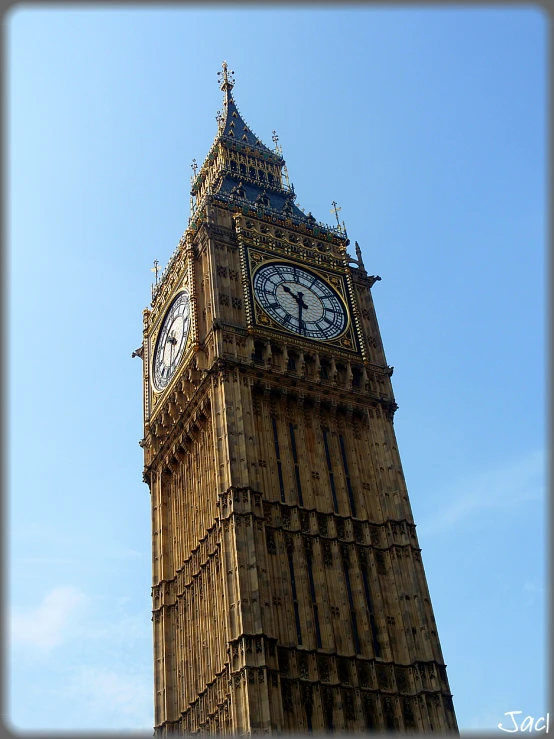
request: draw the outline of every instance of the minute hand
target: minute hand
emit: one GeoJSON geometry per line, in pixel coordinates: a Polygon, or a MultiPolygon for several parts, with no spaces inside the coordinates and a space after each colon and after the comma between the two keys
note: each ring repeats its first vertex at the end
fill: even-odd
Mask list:
{"type": "Polygon", "coordinates": [[[303,308],[308,309],[309,306],[304,303],[303,298],[303,293],[299,292],[295,298],[298,305],[299,311],[299,330],[302,334],[303,325],[302,316],[302,312],[303,308]]]}
{"type": "Polygon", "coordinates": [[[308,309],[310,307],[304,303],[303,298],[303,293],[299,291],[296,295],[292,291],[287,285],[283,285],[284,291],[291,295],[294,299],[298,306],[299,310],[299,319],[298,317],[299,325],[299,331],[302,332],[302,308],[308,309]]]}

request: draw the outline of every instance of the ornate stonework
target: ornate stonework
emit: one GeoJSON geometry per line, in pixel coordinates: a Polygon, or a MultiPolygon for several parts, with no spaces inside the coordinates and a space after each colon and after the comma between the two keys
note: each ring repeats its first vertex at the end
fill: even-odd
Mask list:
{"type": "Polygon", "coordinates": [[[367,275],[357,246],[357,261],[348,255],[346,228],[321,225],[296,207],[294,192],[282,174],[285,165],[280,148],[268,150],[244,122],[232,97],[232,78],[225,64],[220,84],[225,96],[216,139],[201,169],[193,168],[193,213],[187,229],[153,293],[152,304],[143,316],[144,417],[144,474],[152,499],[155,728],[157,736],[176,732],[238,734],[316,731],[458,731],[393,427],[396,406],[371,295],[376,277],[367,275]],[[272,287],[290,313],[265,308],[252,278],[261,263],[284,265],[292,276],[272,287]],[[324,341],[310,338],[306,325],[331,326],[333,305],[345,312],[324,341]],[[190,314],[169,320],[166,314],[176,294],[186,289],[190,314]],[[302,272],[304,283],[294,281],[295,268],[302,272]],[[164,382],[154,385],[153,366],[164,382]]]}

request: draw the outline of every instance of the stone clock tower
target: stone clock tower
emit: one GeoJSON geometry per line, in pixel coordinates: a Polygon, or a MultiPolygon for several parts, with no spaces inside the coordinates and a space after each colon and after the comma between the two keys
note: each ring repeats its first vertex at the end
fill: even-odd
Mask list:
{"type": "Polygon", "coordinates": [[[324,226],[298,208],[279,147],[268,149],[247,126],[234,103],[232,74],[224,63],[220,79],[225,101],[215,141],[192,184],[193,212],[190,223],[154,290],[151,307],[145,311],[142,356],[144,372],[144,474],[152,499],[153,607],[156,735],[176,732],[237,734],[334,731],[457,731],[453,705],[393,428],[394,398],[371,295],[376,277],[366,274],[358,245],[356,261],[348,255],[345,229],[324,226]]]}

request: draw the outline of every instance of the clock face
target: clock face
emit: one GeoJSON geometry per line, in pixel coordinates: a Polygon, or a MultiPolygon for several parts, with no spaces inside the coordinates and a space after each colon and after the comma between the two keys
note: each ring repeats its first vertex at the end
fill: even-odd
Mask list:
{"type": "Polygon", "coordinates": [[[190,297],[188,291],[182,291],[175,297],[166,314],[157,340],[153,362],[153,380],[155,388],[160,391],[166,388],[173,376],[184,353],[190,327],[190,297]]]}
{"type": "Polygon", "coordinates": [[[259,267],[254,274],[253,283],[254,292],[258,301],[271,318],[288,330],[314,340],[331,340],[342,334],[347,329],[347,315],[345,307],[337,292],[320,277],[308,270],[289,263],[268,263],[259,267]]]}

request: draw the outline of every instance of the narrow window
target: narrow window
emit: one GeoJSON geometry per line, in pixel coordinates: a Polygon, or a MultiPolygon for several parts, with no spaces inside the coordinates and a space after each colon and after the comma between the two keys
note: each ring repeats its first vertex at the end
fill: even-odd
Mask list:
{"type": "Polygon", "coordinates": [[[236,172],[237,168],[237,164],[235,160],[231,160],[230,167],[231,165],[231,171],[236,172]]]}
{"type": "Polygon", "coordinates": [[[302,639],[299,615],[299,605],[297,597],[296,585],[295,580],[292,549],[289,549],[288,554],[289,569],[293,599],[293,603],[294,609],[297,634],[297,640],[299,645],[302,645],[302,639]]]}
{"type": "Polygon", "coordinates": [[[339,383],[340,384],[344,384],[346,380],[346,368],[345,366],[341,364],[337,364],[336,366],[337,372],[337,379],[339,383]]]}
{"type": "Polygon", "coordinates": [[[281,501],[285,502],[284,486],[282,472],[282,466],[280,457],[280,453],[277,429],[276,420],[273,416],[272,422],[274,437],[274,441],[277,463],[278,474],[280,489],[281,501]]]}
{"type": "Polygon", "coordinates": [[[307,564],[309,579],[313,613],[316,630],[316,640],[318,648],[322,648],[321,634],[318,613],[318,608],[316,600],[315,586],[313,576],[312,559],[311,554],[307,554],[307,564]]]}
{"type": "Polygon", "coordinates": [[[394,710],[391,699],[390,697],[386,696],[384,699],[384,714],[386,729],[392,732],[396,731],[396,722],[394,714],[394,710]]]}
{"type": "Polygon", "coordinates": [[[329,451],[328,440],[327,436],[329,431],[323,429],[323,435],[326,458],[331,489],[332,493],[334,513],[338,513],[338,505],[334,481],[334,476],[332,470],[331,460],[329,451]]]}
{"type": "Polygon", "coordinates": [[[263,363],[263,342],[254,342],[254,352],[252,356],[254,362],[259,363],[263,363]]]}
{"type": "Polygon", "coordinates": [[[274,176],[271,172],[269,173],[268,174],[268,180],[270,185],[273,185],[274,183],[274,176]]]}
{"type": "Polygon", "coordinates": [[[368,730],[373,731],[377,730],[377,723],[375,719],[375,709],[373,704],[373,700],[368,695],[364,695],[363,702],[363,709],[366,727],[368,730]]]}
{"type": "Polygon", "coordinates": [[[312,717],[313,707],[311,702],[306,700],[305,704],[305,708],[306,716],[307,723],[308,733],[312,734],[312,717]]]}
{"type": "Polygon", "coordinates": [[[329,733],[333,733],[334,729],[333,720],[333,711],[334,705],[333,694],[330,688],[327,688],[324,693],[323,703],[323,707],[325,718],[326,728],[329,733]]]}
{"type": "Polygon", "coordinates": [[[254,167],[249,167],[249,174],[252,179],[255,179],[256,177],[256,171],[254,167]]]}
{"type": "Polygon", "coordinates": [[[356,517],[356,510],[353,492],[347,462],[345,449],[343,436],[339,434],[339,439],[344,470],[345,472],[348,493],[351,512],[352,517],[356,517]]]}
{"type": "Polygon", "coordinates": [[[364,560],[362,562],[361,569],[365,596],[369,617],[372,636],[373,649],[376,657],[381,657],[381,648],[379,643],[378,634],[371,598],[367,573],[364,560]]]}
{"type": "Polygon", "coordinates": [[[355,649],[356,654],[360,654],[360,646],[355,609],[353,599],[349,574],[348,567],[348,563],[344,557],[343,559],[343,569],[350,607],[352,631],[355,649]]]}
{"type": "Polygon", "coordinates": [[[245,164],[241,163],[240,163],[239,167],[241,175],[246,175],[246,168],[245,164]]]}
{"type": "Polygon", "coordinates": [[[298,500],[299,505],[303,507],[303,502],[301,484],[299,468],[297,452],[295,438],[294,430],[294,426],[291,422],[289,425],[290,438],[294,464],[295,468],[295,474],[297,490],[298,500]]]}

